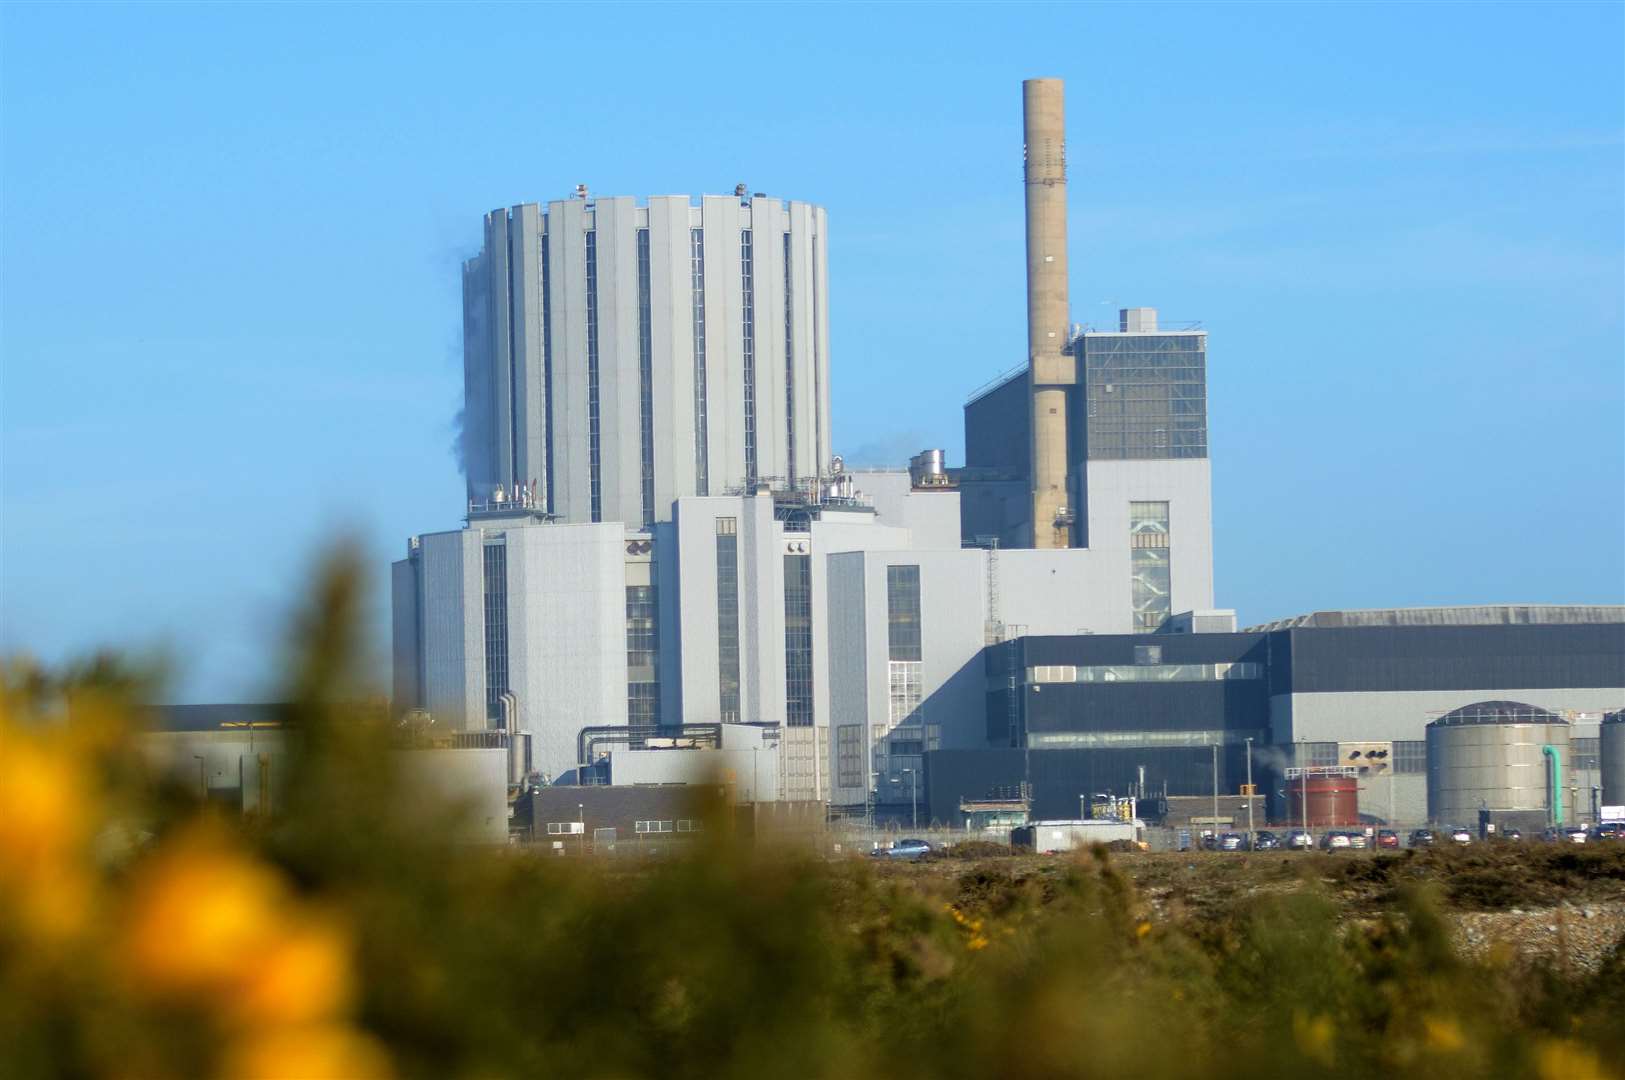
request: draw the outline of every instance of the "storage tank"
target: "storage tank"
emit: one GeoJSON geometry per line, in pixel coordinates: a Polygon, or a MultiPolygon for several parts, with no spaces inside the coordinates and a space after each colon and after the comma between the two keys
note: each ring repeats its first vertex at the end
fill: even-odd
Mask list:
{"type": "Polygon", "coordinates": [[[1434,823],[1460,825],[1476,821],[1480,810],[1545,810],[1559,824],[1573,811],[1564,806],[1572,767],[1568,721],[1545,709],[1520,702],[1485,700],[1453,710],[1426,726],[1428,816],[1434,823]]]}
{"type": "Polygon", "coordinates": [[[1600,728],[1600,741],[1601,801],[1604,806],[1625,806],[1625,708],[1605,715],[1600,728]]]}
{"type": "Polygon", "coordinates": [[[1343,767],[1310,768],[1289,770],[1286,792],[1288,824],[1313,828],[1358,824],[1358,780],[1354,769],[1343,767]]]}

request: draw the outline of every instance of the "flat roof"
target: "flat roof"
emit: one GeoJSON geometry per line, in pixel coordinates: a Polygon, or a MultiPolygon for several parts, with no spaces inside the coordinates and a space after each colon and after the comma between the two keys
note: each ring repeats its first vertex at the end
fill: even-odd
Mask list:
{"type": "Polygon", "coordinates": [[[1300,628],[1527,625],[1589,625],[1625,623],[1625,605],[1490,604],[1478,605],[1368,609],[1322,610],[1247,627],[1243,632],[1259,632],[1300,628]]]}

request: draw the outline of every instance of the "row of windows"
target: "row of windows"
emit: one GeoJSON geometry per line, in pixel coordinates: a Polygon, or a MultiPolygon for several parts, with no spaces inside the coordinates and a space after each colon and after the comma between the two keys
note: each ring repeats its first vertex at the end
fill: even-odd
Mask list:
{"type": "Polygon", "coordinates": [[[626,587],[626,627],[628,686],[628,722],[635,726],[654,726],[660,721],[659,685],[658,594],[655,585],[626,587]]]}
{"type": "Polygon", "coordinates": [[[653,408],[653,380],[650,243],[649,229],[639,229],[637,235],[639,318],[639,360],[640,382],[639,406],[642,522],[647,527],[653,524],[655,516],[653,408]]]}
{"type": "Polygon", "coordinates": [[[496,721],[501,719],[501,698],[509,689],[509,659],[507,621],[506,548],[505,544],[486,544],[483,549],[483,597],[485,640],[485,676],[487,720],[496,721]]]}
{"type": "Polygon", "coordinates": [[[696,493],[702,496],[709,495],[708,483],[707,367],[705,333],[705,272],[703,228],[692,228],[690,239],[691,283],[692,291],[692,324],[694,363],[696,434],[696,493]]]}
{"type": "Polygon", "coordinates": [[[843,788],[856,788],[865,786],[865,751],[862,725],[849,724],[836,726],[836,784],[843,788]]]}
{"type": "Polygon", "coordinates": [[[586,235],[586,299],[587,323],[588,399],[589,471],[591,522],[602,521],[601,453],[597,300],[597,267],[596,232],[589,231],[586,235]]]}
{"type": "Polygon", "coordinates": [[[703,831],[704,824],[702,819],[676,819],[674,820],[639,820],[634,822],[634,832],[640,834],[688,833],[703,831]]]}
{"type": "Polygon", "coordinates": [[[753,489],[758,478],[757,468],[755,386],[754,327],[754,270],[752,230],[743,230],[741,234],[742,322],[743,337],[742,362],[744,405],[744,434],[746,483],[753,489]]]}
{"type": "Polygon", "coordinates": [[[720,720],[726,723],[737,723],[740,718],[740,653],[737,518],[717,518],[716,523],[716,546],[720,720]]]}
{"type": "Polygon", "coordinates": [[[788,454],[787,465],[789,482],[793,486],[796,480],[795,384],[793,335],[792,328],[793,301],[791,237],[787,231],[783,236],[785,363],[786,367],[786,427],[788,454]]]}
{"type": "Polygon", "coordinates": [[[920,568],[916,565],[895,565],[887,567],[888,638],[888,658],[894,661],[921,661],[921,627],[920,568]]]}
{"type": "Polygon", "coordinates": [[[1030,685],[1051,684],[1117,682],[1201,682],[1231,680],[1255,680],[1263,678],[1263,665],[1252,662],[1224,662],[1205,664],[1080,665],[1043,665],[1026,668],[1026,683],[1030,685]]]}
{"type": "MultiPolygon", "coordinates": [[[[551,449],[555,431],[553,409],[553,357],[551,299],[549,256],[549,239],[545,232],[541,238],[541,270],[542,292],[544,381],[543,394],[544,414],[548,444],[551,449]]],[[[544,476],[545,490],[543,494],[546,510],[552,513],[554,506],[554,493],[555,487],[553,454],[549,452],[544,463],[544,476]]]]}
{"type": "Polygon", "coordinates": [[[1248,737],[1261,744],[1266,740],[1266,733],[1260,730],[1148,730],[1033,733],[1029,737],[1029,745],[1035,748],[1093,748],[1097,749],[1164,748],[1184,748],[1244,745],[1248,737]]]}
{"type": "Polygon", "coordinates": [[[785,624],[786,710],[786,725],[790,727],[812,726],[813,722],[812,629],[811,604],[811,557],[804,555],[785,555],[783,564],[785,584],[784,604],[785,624]]]}

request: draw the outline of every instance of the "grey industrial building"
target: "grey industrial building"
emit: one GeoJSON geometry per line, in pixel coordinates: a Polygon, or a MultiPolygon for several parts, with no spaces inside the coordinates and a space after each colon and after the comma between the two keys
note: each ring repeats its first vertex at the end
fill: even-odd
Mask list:
{"type": "Polygon", "coordinates": [[[960,818],[959,805],[1028,786],[1034,815],[1075,815],[1080,794],[1103,792],[1238,793],[1247,776],[1250,749],[1253,779],[1275,815],[1284,816],[1280,780],[1286,767],[1349,767],[1357,774],[1360,813],[1371,820],[1413,823],[1460,817],[1460,805],[1429,809],[1429,725],[1484,712],[1485,702],[1518,703],[1518,709],[1550,716],[1564,725],[1563,799],[1577,817],[1594,820],[1602,803],[1599,736],[1603,715],[1625,703],[1625,607],[1496,606],[1320,612],[1242,632],[1021,638],[985,650],[988,745],[976,750],[946,750],[926,755],[926,784],[932,816],[948,822],[960,818]]]}

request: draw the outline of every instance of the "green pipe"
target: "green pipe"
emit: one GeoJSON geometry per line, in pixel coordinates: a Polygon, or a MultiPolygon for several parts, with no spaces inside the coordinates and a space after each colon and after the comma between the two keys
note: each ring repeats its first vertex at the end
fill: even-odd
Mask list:
{"type": "Polygon", "coordinates": [[[1546,744],[1542,748],[1543,755],[1549,759],[1548,773],[1551,795],[1550,803],[1554,816],[1554,825],[1561,827],[1564,823],[1564,814],[1561,779],[1561,759],[1560,752],[1554,745],[1546,744]]]}

